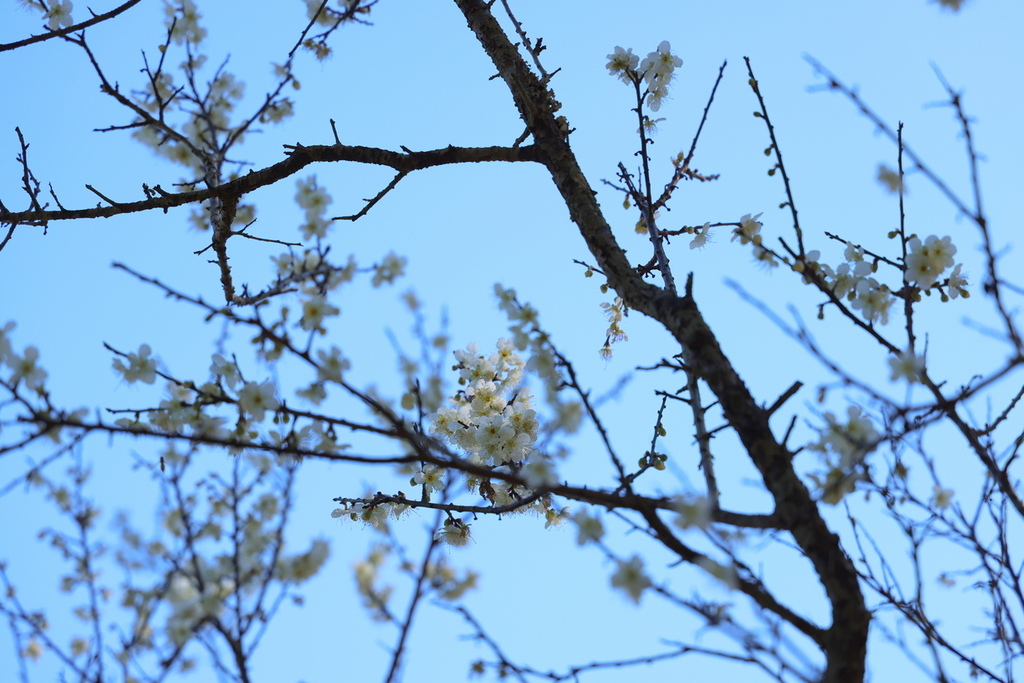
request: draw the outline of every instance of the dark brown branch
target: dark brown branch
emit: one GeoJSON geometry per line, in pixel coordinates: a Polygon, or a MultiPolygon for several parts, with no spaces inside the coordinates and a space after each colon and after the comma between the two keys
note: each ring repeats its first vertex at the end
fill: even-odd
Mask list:
{"type": "Polygon", "coordinates": [[[0,44],[0,52],[17,49],[32,44],[64,36],[90,27],[115,17],[141,2],[141,0],[129,0],[111,11],[100,15],[95,15],[90,19],[59,30],[37,35],[11,43],[0,44]]]}
{"type": "Polygon", "coordinates": [[[436,150],[403,153],[383,149],[359,146],[318,145],[313,146],[289,145],[287,158],[269,167],[249,173],[215,188],[177,193],[166,193],[158,188],[160,195],[143,200],[111,206],[59,211],[30,211],[20,212],[0,211],[0,223],[13,224],[88,218],[102,218],[157,209],[166,211],[174,207],[202,202],[210,199],[242,195],[277,182],[296,173],[311,163],[347,161],[386,166],[403,173],[448,164],[494,161],[539,161],[537,149],[533,146],[515,148],[505,147],[465,148],[451,146],[436,150]]]}
{"type": "Polygon", "coordinates": [[[556,119],[552,95],[536,75],[530,70],[482,0],[454,0],[510,90],[522,118],[531,131],[542,163],[547,167],[585,241],[613,287],[628,306],[658,321],[684,347],[687,363],[707,383],[720,402],[726,420],[736,432],[774,499],[777,516],[813,565],[831,603],[833,623],[820,640],[827,660],[823,683],[850,683],[864,679],[867,635],[871,617],[865,605],[857,574],[836,535],[830,530],[793,465],[792,455],[775,437],[769,424],[770,415],[752,396],[705,321],[693,297],[691,276],[683,296],[674,295],[643,281],[630,266],[596,200],[596,195],[583,173],[556,119]]]}

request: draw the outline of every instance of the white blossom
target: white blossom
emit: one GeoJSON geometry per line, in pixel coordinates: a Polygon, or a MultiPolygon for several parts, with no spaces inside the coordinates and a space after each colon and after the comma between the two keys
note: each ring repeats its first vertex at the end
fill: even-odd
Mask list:
{"type": "Polygon", "coordinates": [[[150,357],[151,349],[147,344],[141,344],[138,353],[126,353],[127,366],[121,358],[115,358],[113,362],[114,369],[121,373],[127,383],[134,383],[138,381],[148,384],[154,384],[156,376],[156,360],[150,357]]]}
{"type": "Polygon", "coordinates": [[[940,239],[934,235],[929,237],[922,243],[920,239],[915,237],[908,240],[907,245],[909,251],[906,261],[906,271],[908,280],[915,283],[923,289],[928,289],[935,283],[946,269],[953,266],[953,256],[957,250],[948,236],[940,239]]]}
{"type": "Polygon", "coordinates": [[[48,25],[50,29],[55,31],[70,26],[74,23],[71,14],[73,7],[73,3],[69,0],[51,0],[50,7],[45,16],[48,20],[48,25]]]}
{"type": "Polygon", "coordinates": [[[925,368],[924,356],[907,351],[898,355],[890,356],[888,359],[891,371],[890,381],[895,381],[901,379],[905,379],[912,384],[920,381],[921,375],[925,368]]]}
{"type": "Polygon", "coordinates": [[[585,509],[581,509],[572,518],[578,529],[577,540],[577,544],[582,546],[590,542],[600,541],[604,534],[604,529],[600,517],[596,516],[591,516],[585,509]]]}
{"type": "Polygon", "coordinates": [[[617,75],[619,79],[626,83],[631,83],[631,75],[635,72],[639,62],[639,57],[632,53],[632,49],[624,49],[620,46],[616,46],[614,52],[607,56],[609,60],[607,67],[609,71],[612,75],[617,75]]]}
{"type": "Polygon", "coordinates": [[[644,590],[652,586],[652,582],[644,572],[642,559],[635,554],[628,562],[618,561],[618,568],[611,578],[611,585],[624,591],[632,599],[634,603],[639,604],[641,596],[644,590]]]}
{"type": "Polygon", "coordinates": [[[252,382],[247,382],[239,392],[238,399],[238,404],[241,409],[252,416],[256,422],[260,422],[264,419],[266,410],[274,411],[281,405],[275,395],[275,385],[269,380],[259,384],[252,382]]]}

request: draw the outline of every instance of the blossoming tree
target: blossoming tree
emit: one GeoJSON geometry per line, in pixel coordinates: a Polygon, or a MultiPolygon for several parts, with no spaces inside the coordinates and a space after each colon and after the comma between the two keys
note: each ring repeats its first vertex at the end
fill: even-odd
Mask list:
{"type": "MultiPolygon", "coordinates": [[[[1019,485],[1021,335],[1014,312],[1019,288],[1002,275],[1002,246],[984,211],[971,123],[957,90],[946,88],[969,154],[969,200],[948,184],[848,87],[816,62],[826,89],[844,94],[892,143],[893,166],[878,173],[897,201],[896,225],[858,239],[800,222],[795,188],[754,62],[742,69],[788,223],[769,227],[764,212],[728,207],[729,216],[669,221],[680,188],[715,182],[717,175],[697,169],[699,143],[725,72],[724,65],[705,100],[691,143],[665,167],[651,149],[687,52],[668,41],[640,50],[609,45],[606,70],[625,86],[637,154],[601,185],[630,211],[628,225],[598,204],[598,191],[573,150],[574,129],[554,91],[560,77],[510,1],[452,0],[518,112],[523,134],[500,145],[419,150],[364,146],[331,120],[332,142],[297,141],[264,166],[237,161],[246,142],[296,114],[303,58],[329,59],[341,28],[364,30],[381,0],[306,0],[303,28],[273,66],[273,83],[255,104],[245,99],[242,79],[208,61],[204,18],[194,0],[167,1],[164,39],[129,87],[112,78],[90,35],[127,17],[139,0],[91,16],[68,0],[30,0],[44,25],[39,34],[0,46],[0,58],[30,47],[72,46],[123,118],[103,130],[125,132],[184,175],[178,182],[143,183],[137,197],[114,199],[90,184],[95,206],[71,206],[33,166],[29,140],[18,129],[17,181],[0,194],[0,259],[16,259],[22,234],[119,216],[159,216],[184,206],[210,268],[200,294],[119,260],[114,266],[145,290],[170,299],[222,330],[198,373],[174,369],[155,339],[106,349],[123,384],[160,386],[164,393],[104,406],[65,405],[47,370],[44,339],[27,345],[12,321],[0,328],[0,453],[12,482],[2,492],[44,499],[60,520],[40,533],[65,564],[57,586],[73,601],[72,618],[21,596],[26,576],[16,548],[2,549],[0,602],[24,681],[48,660],[69,680],[164,680],[199,669],[233,681],[257,680],[254,658],[275,615],[329,560],[329,538],[298,546],[289,536],[303,472],[360,472],[370,483],[332,473],[337,491],[326,514],[376,539],[354,567],[355,588],[369,616],[397,626],[383,678],[428,680],[403,669],[424,611],[449,609],[483,649],[464,671],[515,680],[575,680],[638,665],[668,666],[706,655],[745,680],[860,682],[871,672],[876,642],[894,641],[929,678],[1012,681],[1024,649],[1018,626],[1024,610],[1016,537],[1024,511],[1019,485]],[[452,343],[443,328],[433,333],[417,295],[404,293],[418,354],[396,350],[401,386],[392,392],[353,379],[362,364],[380,368],[381,356],[356,351],[362,330],[344,323],[350,289],[387,290],[417,257],[388,242],[370,262],[347,252],[338,225],[356,223],[393,201],[398,184],[426,169],[486,162],[542,166],[578,233],[579,255],[566,277],[590,278],[605,300],[599,358],[613,365],[638,315],[650,321],[658,349],[637,373],[653,378],[654,411],[613,427],[606,399],[591,392],[583,363],[569,357],[537,308],[504,284],[493,287],[507,330],[496,338],[452,343]],[[542,668],[514,656],[467,601],[485,581],[455,550],[502,531],[497,519],[535,529],[569,526],[612,590],[644,610],[655,599],[691,617],[697,635],[651,623],[658,650],[542,668]],[[815,324],[786,323],[755,295],[741,293],[829,373],[813,397],[802,399],[802,371],[778,367],[784,387],[772,395],[755,394],[708,312],[685,260],[719,247],[742,251],[794,291],[811,292],[815,324]],[[154,486],[159,529],[148,532],[129,514],[113,515],[115,538],[97,521],[120,504],[92,494],[94,460],[106,445],[147,448],[119,467],[141,471],[154,486]],[[931,350],[967,298],[991,311],[1000,355],[972,362],[969,380],[934,364],[931,350]],[[332,202],[347,190],[309,172],[339,163],[371,165],[394,172],[351,216],[331,216],[332,202]],[[960,223],[956,236],[911,228],[903,204],[908,170],[936,189],[960,223]],[[287,185],[302,215],[297,231],[261,233],[260,191],[287,185]],[[934,586],[971,585],[957,624],[942,620],[934,586]],[[858,339],[832,356],[812,335],[824,327],[858,339]],[[882,386],[858,364],[863,355],[877,355],[890,384],[882,386]],[[692,595],[672,579],[689,570],[709,587],[692,595]],[[766,562],[807,578],[794,587],[761,569],[766,562]],[[971,280],[961,259],[968,241],[981,255],[971,280]],[[255,249],[274,266],[268,277],[246,266],[255,249]],[[954,469],[940,462],[935,438],[957,452],[954,469]],[[930,561],[937,546],[952,554],[947,567],[930,561]],[[429,519],[420,556],[411,553],[429,519]]],[[[503,245],[473,245],[498,259],[503,245]]]]}

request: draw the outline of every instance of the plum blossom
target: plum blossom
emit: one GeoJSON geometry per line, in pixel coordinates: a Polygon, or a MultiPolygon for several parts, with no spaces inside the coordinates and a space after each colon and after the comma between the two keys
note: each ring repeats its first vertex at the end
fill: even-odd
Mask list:
{"type": "Polygon", "coordinates": [[[498,352],[487,356],[480,354],[475,343],[469,344],[465,350],[458,350],[454,352],[460,377],[459,382],[464,388],[452,397],[449,405],[439,408],[434,416],[431,432],[486,464],[493,466],[526,461],[533,452],[533,444],[537,438],[539,426],[533,406],[533,397],[526,388],[516,391],[515,387],[521,380],[525,364],[510,341],[502,339],[497,344],[498,352]]]}
{"type": "Polygon", "coordinates": [[[652,94],[656,89],[667,87],[674,75],[674,70],[682,65],[682,60],[671,53],[671,47],[669,41],[662,41],[656,51],[650,53],[640,64],[640,70],[643,74],[645,81],[649,84],[652,94]]]}
{"type": "Polygon", "coordinates": [[[706,244],[710,235],[710,223],[706,222],[702,227],[693,229],[695,236],[691,241],[689,245],[689,249],[694,249],[703,248],[706,244]]]}
{"type": "Polygon", "coordinates": [[[449,545],[460,547],[468,545],[470,538],[470,524],[461,521],[453,518],[448,518],[445,522],[442,528],[434,535],[437,539],[449,545]]]}
{"type": "Polygon", "coordinates": [[[428,491],[440,491],[444,486],[444,479],[445,471],[439,467],[431,464],[426,464],[413,476],[411,484],[419,486],[423,486],[428,491]]]}
{"type": "Polygon", "coordinates": [[[147,384],[154,384],[156,376],[156,360],[150,357],[151,349],[148,344],[141,344],[138,353],[126,353],[127,366],[121,358],[115,358],[113,362],[114,369],[123,375],[126,382],[133,383],[140,381],[147,384]]]}
{"type": "Polygon", "coordinates": [[[553,463],[548,458],[534,460],[530,463],[519,472],[528,486],[534,490],[548,488],[555,486],[559,483],[558,475],[553,463]]]}
{"type": "Polygon", "coordinates": [[[328,302],[326,298],[320,295],[311,295],[302,302],[302,317],[300,323],[301,328],[305,330],[316,331],[323,331],[323,321],[325,317],[337,315],[340,313],[340,309],[328,302]]]}
{"type": "Polygon", "coordinates": [[[930,502],[936,509],[945,510],[950,506],[954,492],[952,489],[947,489],[937,484],[933,488],[933,495],[930,502]]]}
{"type": "Polygon", "coordinates": [[[891,381],[895,381],[902,378],[911,383],[919,382],[921,378],[921,374],[925,368],[924,356],[920,355],[916,355],[909,351],[907,351],[898,355],[890,356],[888,360],[891,371],[891,381]]]}
{"type": "Polygon", "coordinates": [[[385,256],[380,264],[374,266],[374,274],[371,281],[373,286],[377,287],[384,283],[392,284],[397,277],[403,276],[407,258],[398,256],[392,252],[385,256]]]}
{"type": "Polygon", "coordinates": [[[29,388],[37,390],[42,389],[44,382],[48,375],[46,371],[37,364],[39,353],[37,348],[33,346],[28,346],[21,357],[13,353],[9,353],[6,359],[7,366],[13,370],[10,380],[13,385],[23,379],[29,388]]]}
{"type": "Polygon", "coordinates": [[[860,310],[864,318],[870,323],[879,322],[887,325],[889,310],[895,300],[887,286],[880,284],[873,278],[862,278],[857,281],[853,289],[856,296],[852,303],[852,308],[860,310]]]}
{"type": "Polygon", "coordinates": [[[307,552],[284,558],[277,569],[281,582],[297,584],[304,582],[319,572],[331,552],[329,545],[324,539],[315,539],[307,552]]]}
{"type": "Polygon", "coordinates": [[[666,85],[659,85],[650,89],[649,89],[647,102],[648,106],[652,111],[656,112],[660,110],[663,101],[668,95],[668,90],[666,85]]]}
{"type": "Polygon", "coordinates": [[[300,208],[305,210],[305,223],[300,227],[304,239],[308,240],[314,237],[321,238],[325,237],[330,223],[324,217],[332,199],[325,189],[317,185],[316,176],[311,176],[298,180],[296,184],[297,188],[295,199],[300,208]]]}
{"type": "Polygon", "coordinates": [[[710,499],[705,496],[697,497],[680,497],[673,501],[673,509],[680,514],[674,522],[678,526],[683,529],[687,529],[691,527],[696,527],[703,530],[708,528],[712,521],[712,505],[710,499]]]}
{"type": "Polygon", "coordinates": [[[572,518],[576,525],[578,530],[577,537],[577,544],[582,546],[590,542],[596,542],[600,541],[604,534],[604,529],[600,517],[596,516],[591,516],[585,509],[581,509],[572,518]]]}
{"type": "Polygon", "coordinates": [[[222,378],[229,388],[233,389],[241,379],[237,365],[233,361],[229,361],[219,354],[212,355],[212,363],[210,369],[212,375],[216,378],[222,378]]]}
{"type": "Polygon", "coordinates": [[[731,241],[739,239],[741,244],[745,245],[752,242],[756,244],[760,244],[760,237],[759,233],[762,227],[762,223],[758,220],[762,214],[760,213],[754,216],[747,214],[740,219],[740,227],[735,230],[731,241]]]}
{"type": "Polygon", "coordinates": [[[883,164],[879,164],[877,174],[877,179],[890,193],[896,193],[905,190],[903,180],[898,172],[883,164]]]}
{"type": "Polygon", "coordinates": [[[241,409],[252,416],[255,421],[260,422],[264,419],[266,410],[274,411],[279,407],[280,403],[275,396],[275,385],[269,380],[259,384],[252,382],[247,382],[239,392],[238,399],[238,404],[241,409]]]}
{"type": "Polygon", "coordinates": [[[636,71],[639,61],[639,57],[632,53],[632,48],[624,49],[620,46],[616,46],[614,52],[607,56],[609,60],[607,67],[609,71],[612,75],[618,75],[619,79],[626,83],[631,83],[630,74],[636,71]]]}
{"type": "Polygon", "coordinates": [[[341,352],[337,347],[332,347],[330,351],[326,352],[321,349],[317,351],[319,360],[318,371],[318,379],[321,381],[332,381],[338,383],[342,381],[343,372],[350,368],[350,361],[342,357],[341,352]]]}
{"type": "Polygon", "coordinates": [[[951,238],[947,236],[941,239],[933,235],[927,238],[923,244],[917,236],[908,240],[907,245],[909,251],[906,261],[906,272],[908,281],[915,283],[923,289],[928,289],[936,282],[945,269],[953,266],[953,256],[957,250],[951,242],[951,238]]]}
{"type": "Polygon", "coordinates": [[[49,9],[45,15],[48,20],[48,25],[50,29],[55,31],[72,25],[73,21],[71,14],[73,7],[73,3],[69,0],[54,0],[51,4],[49,9]]]}
{"type": "Polygon", "coordinates": [[[269,103],[261,114],[259,119],[263,123],[278,123],[285,119],[294,115],[294,104],[291,99],[286,97],[269,103]]]}
{"type": "Polygon", "coordinates": [[[876,447],[881,440],[881,436],[874,428],[869,418],[863,415],[859,406],[849,406],[847,410],[847,419],[845,424],[841,423],[832,412],[827,412],[824,417],[827,423],[818,441],[810,445],[811,449],[823,452],[830,452],[839,456],[841,469],[847,470],[862,461],[864,457],[876,447]]]}
{"type": "Polygon", "coordinates": [[[947,284],[949,298],[956,299],[959,295],[965,298],[969,297],[969,292],[965,289],[968,283],[966,277],[961,274],[962,264],[957,264],[948,278],[947,284]]]}
{"type": "Polygon", "coordinates": [[[545,522],[545,529],[555,526],[561,525],[569,516],[569,510],[567,507],[559,509],[552,507],[544,510],[545,522]]]}
{"type": "Polygon", "coordinates": [[[642,61],[628,49],[617,46],[612,54],[607,55],[609,61],[606,66],[611,74],[616,76],[626,84],[639,84],[641,80],[647,84],[646,92],[640,93],[646,98],[648,107],[653,111],[659,111],[663,100],[668,94],[668,87],[674,76],[674,70],[682,65],[682,60],[671,53],[671,47],[669,41],[662,41],[656,51],[651,52],[642,61]]]}
{"type": "Polygon", "coordinates": [[[628,562],[618,561],[618,568],[611,578],[612,586],[620,589],[627,593],[634,603],[639,604],[643,591],[653,585],[651,581],[643,571],[643,560],[635,554],[628,562]]]}
{"type": "Polygon", "coordinates": [[[201,17],[194,0],[179,0],[173,3],[165,0],[164,6],[165,10],[165,23],[169,28],[173,26],[172,38],[177,46],[187,42],[193,45],[197,45],[202,42],[206,35],[206,29],[200,27],[198,22],[201,17]]]}

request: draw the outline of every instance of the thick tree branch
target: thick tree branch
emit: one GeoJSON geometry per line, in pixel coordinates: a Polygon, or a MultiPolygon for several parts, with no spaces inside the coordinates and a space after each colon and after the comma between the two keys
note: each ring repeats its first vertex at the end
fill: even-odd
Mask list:
{"type": "Polygon", "coordinates": [[[867,636],[870,616],[863,599],[857,575],[837,536],[828,529],[807,489],[792,466],[792,454],[777,441],[769,425],[769,412],[757,403],[723,351],[692,297],[692,276],[683,296],[677,296],[644,282],[631,266],[601,211],[594,192],[578,164],[555,113],[557,106],[552,94],[532,72],[482,0],[454,0],[505,81],[547,167],[585,241],[609,281],[628,306],[660,322],[687,351],[687,361],[714,392],[730,425],[736,432],[774,498],[778,517],[813,565],[832,605],[833,623],[822,640],[827,663],[822,681],[829,683],[848,683],[864,679],[867,636]]]}
{"type": "Polygon", "coordinates": [[[296,173],[311,163],[347,161],[386,166],[403,173],[441,165],[490,161],[540,161],[535,146],[467,148],[451,146],[435,150],[416,152],[410,151],[400,152],[370,147],[338,145],[286,146],[289,157],[267,168],[247,173],[234,181],[226,182],[215,188],[169,194],[158,185],[152,188],[156,195],[144,200],[86,209],[12,212],[0,209],[0,224],[41,224],[49,221],[107,217],[153,210],[167,210],[174,207],[206,201],[213,198],[238,197],[277,182],[296,173]]]}

